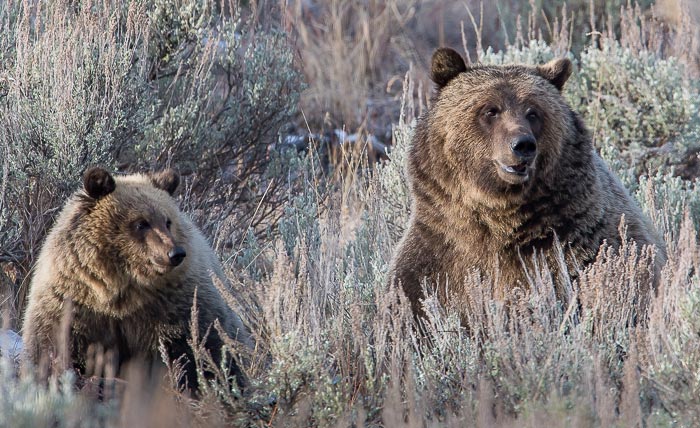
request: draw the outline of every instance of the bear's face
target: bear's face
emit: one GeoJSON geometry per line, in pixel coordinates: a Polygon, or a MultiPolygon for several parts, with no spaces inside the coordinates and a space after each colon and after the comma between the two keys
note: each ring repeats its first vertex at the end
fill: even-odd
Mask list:
{"type": "Polygon", "coordinates": [[[571,72],[571,62],[567,59],[556,60],[539,67],[509,66],[477,66],[468,68],[459,54],[452,50],[442,48],[433,55],[431,75],[438,87],[438,93],[431,111],[431,132],[438,135],[442,145],[441,150],[451,169],[463,179],[488,194],[519,194],[531,186],[539,172],[548,170],[557,162],[571,128],[567,123],[571,116],[560,91],[571,72]]]}
{"type": "Polygon", "coordinates": [[[151,285],[179,268],[186,262],[187,248],[186,232],[181,215],[171,195],[178,187],[179,177],[173,170],[166,170],[158,174],[146,176],[140,175],[113,178],[106,170],[94,168],[87,171],[84,176],[84,202],[87,206],[78,222],[82,234],[87,237],[86,242],[93,244],[94,261],[114,272],[116,276],[128,276],[127,281],[145,285],[151,285]]]}

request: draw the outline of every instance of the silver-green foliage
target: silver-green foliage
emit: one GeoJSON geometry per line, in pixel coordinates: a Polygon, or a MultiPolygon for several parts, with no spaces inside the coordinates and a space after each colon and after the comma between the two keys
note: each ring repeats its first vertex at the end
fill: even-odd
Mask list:
{"type": "Polygon", "coordinates": [[[0,204],[3,256],[15,259],[22,257],[18,251],[31,252],[42,236],[44,224],[59,202],[72,189],[85,166],[95,164],[112,165],[111,149],[133,111],[132,102],[139,90],[138,80],[144,67],[134,63],[142,53],[128,46],[144,37],[144,28],[130,23],[125,11],[117,8],[101,13],[82,11],[62,15],[59,7],[51,14],[52,5],[43,5],[35,10],[27,4],[18,2],[3,2],[0,6],[2,33],[15,43],[6,46],[0,65],[0,144],[3,148],[4,161],[0,204]]]}
{"type": "Polygon", "coordinates": [[[77,392],[74,385],[75,377],[71,372],[67,372],[58,378],[51,379],[48,384],[39,383],[30,375],[18,376],[13,362],[9,359],[0,357],[0,427],[43,427],[47,426],[67,428],[89,427],[106,424],[109,414],[113,413],[112,404],[102,404],[91,402],[77,392]]]}
{"type": "Polygon", "coordinates": [[[699,188],[700,182],[696,179],[692,181],[685,180],[670,173],[661,170],[650,176],[643,176],[639,178],[639,185],[634,195],[647,215],[652,219],[660,233],[669,234],[669,238],[677,238],[686,216],[696,228],[700,227],[700,193],[699,188]]]}
{"type": "Polygon", "coordinates": [[[516,64],[536,65],[550,61],[556,57],[554,50],[545,42],[541,40],[532,40],[527,45],[520,47],[512,45],[508,46],[505,51],[495,51],[490,47],[485,50],[480,56],[479,60],[486,64],[493,65],[516,64]]]}
{"type": "Polygon", "coordinates": [[[144,138],[136,145],[136,153],[147,165],[172,162],[183,169],[195,171],[208,179],[205,184],[210,184],[212,171],[228,167],[234,168],[235,180],[247,185],[246,181],[260,176],[271,144],[276,143],[278,130],[295,111],[301,77],[293,65],[293,56],[284,34],[276,30],[258,28],[256,23],[242,18],[237,11],[231,17],[217,9],[218,2],[198,0],[159,0],[149,14],[152,27],[155,84],[158,88],[150,107],[151,116],[143,132],[144,138]]]}
{"type": "Polygon", "coordinates": [[[666,163],[678,163],[687,150],[698,147],[700,100],[697,82],[689,80],[683,64],[673,58],[663,59],[648,51],[635,52],[628,48],[621,47],[617,42],[604,39],[599,50],[590,48],[582,52],[577,76],[570,98],[574,107],[585,117],[598,147],[615,145],[632,166],[657,167],[666,163]]]}

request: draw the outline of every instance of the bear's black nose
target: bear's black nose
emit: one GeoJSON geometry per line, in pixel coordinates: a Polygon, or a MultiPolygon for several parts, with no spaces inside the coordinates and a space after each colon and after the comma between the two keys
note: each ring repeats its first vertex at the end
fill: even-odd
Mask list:
{"type": "Polygon", "coordinates": [[[535,156],[536,152],[536,141],[533,136],[529,135],[525,135],[516,138],[511,144],[511,148],[514,154],[518,157],[524,161],[532,160],[535,156]]]}
{"type": "Polygon", "coordinates": [[[170,250],[168,254],[170,264],[173,266],[178,266],[183,260],[186,256],[186,251],[181,247],[177,246],[170,250]]]}

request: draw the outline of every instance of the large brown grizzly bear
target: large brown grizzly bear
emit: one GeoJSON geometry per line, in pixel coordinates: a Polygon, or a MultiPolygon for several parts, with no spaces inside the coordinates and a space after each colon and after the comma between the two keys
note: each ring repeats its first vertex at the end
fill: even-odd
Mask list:
{"type": "Polygon", "coordinates": [[[551,268],[556,268],[553,255],[557,240],[561,243],[571,272],[595,259],[604,240],[613,247],[621,244],[619,228],[623,215],[628,237],[640,245],[656,245],[659,250],[656,256],[657,266],[665,260],[663,245],[640,209],[594,149],[591,138],[582,121],[566,102],[560,91],[572,72],[571,62],[564,57],[536,67],[515,65],[501,66],[467,65],[455,50],[441,48],[433,54],[431,76],[438,89],[429,109],[418,121],[408,155],[408,169],[412,199],[412,217],[393,259],[391,271],[392,279],[400,282],[416,314],[422,314],[422,281],[433,287],[438,285],[438,297],[444,302],[450,298],[444,292],[446,282],[453,297],[459,295],[465,277],[476,270],[494,279],[497,297],[504,297],[515,287],[528,286],[524,269],[535,253],[549,257],[551,268]]]}
{"type": "MultiPolygon", "coordinates": [[[[113,176],[103,169],[93,168],[86,172],[83,179],[84,188],[74,193],[68,200],[47,237],[35,266],[23,328],[26,358],[32,363],[53,362],[60,354],[59,328],[69,314],[68,352],[75,368],[82,372],[86,369],[89,345],[99,345],[115,354],[117,367],[134,358],[153,364],[160,360],[159,340],[165,344],[169,358],[175,359],[185,355],[188,361],[185,365],[186,381],[196,389],[196,373],[189,344],[191,311],[196,288],[200,340],[206,336],[205,346],[216,361],[220,360],[223,342],[212,325],[217,318],[230,337],[252,346],[250,335],[239,317],[230,310],[213,284],[212,274],[225,281],[223,272],[215,254],[200,232],[180,210],[171,196],[179,185],[179,176],[171,169],[152,175],[113,176]]],[[[233,365],[230,372],[238,376],[239,384],[244,382],[240,369],[233,365]]]]}

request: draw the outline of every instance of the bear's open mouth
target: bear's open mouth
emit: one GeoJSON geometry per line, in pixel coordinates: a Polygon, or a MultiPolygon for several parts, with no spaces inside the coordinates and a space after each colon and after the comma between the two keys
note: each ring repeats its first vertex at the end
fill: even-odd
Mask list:
{"type": "Polygon", "coordinates": [[[503,168],[505,172],[513,174],[522,175],[527,175],[528,171],[528,164],[526,163],[520,163],[522,164],[518,164],[510,166],[502,165],[502,169],[503,168]]]}
{"type": "Polygon", "coordinates": [[[499,161],[495,162],[498,167],[499,176],[504,180],[512,184],[518,184],[526,182],[529,178],[531,169],[530,163],[524,162],[511,165],[507,165],[499,161]]]}

